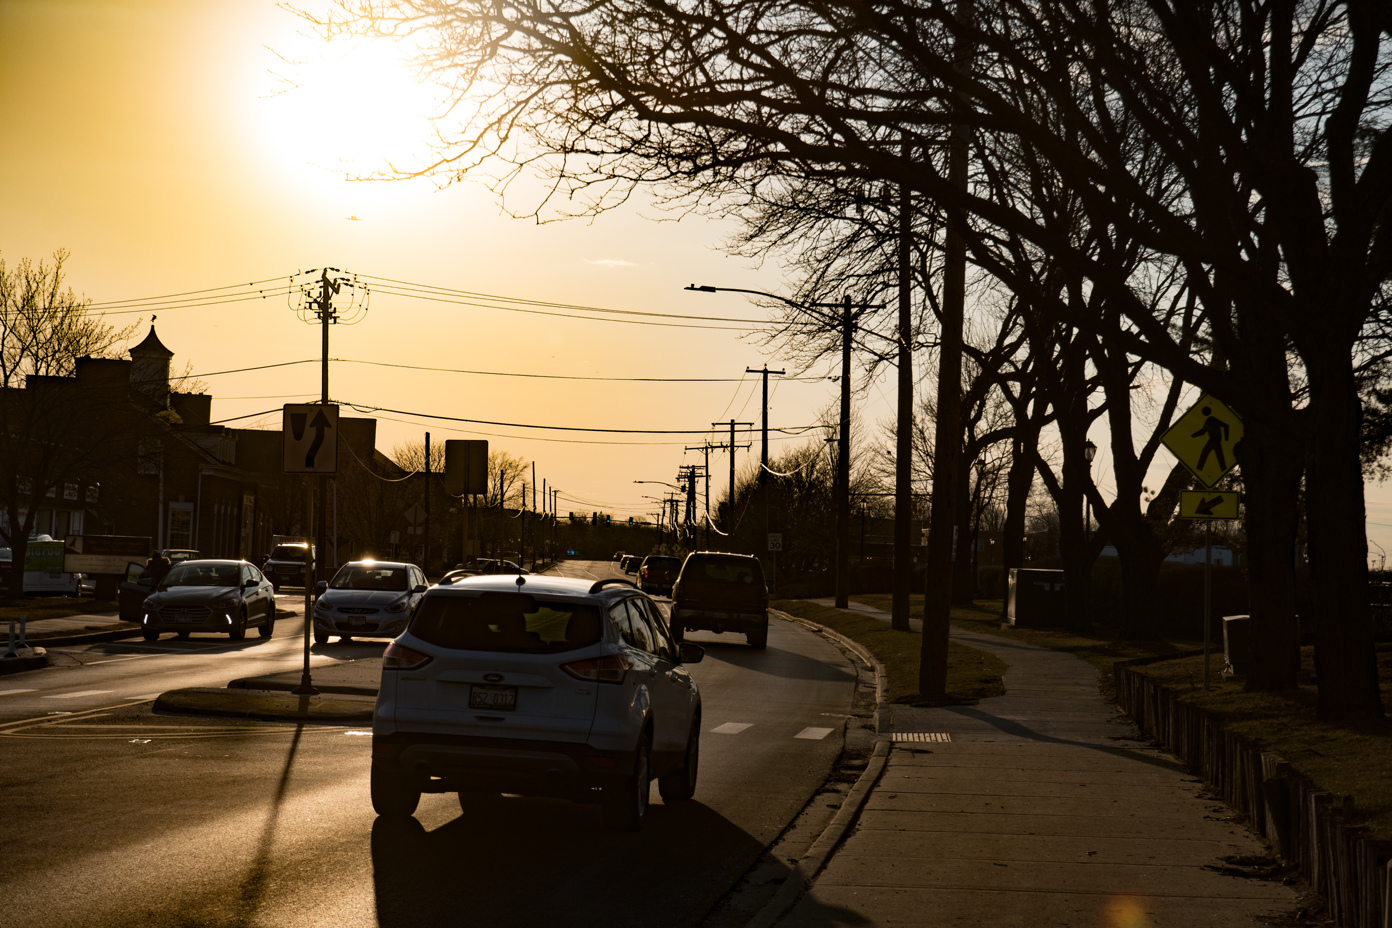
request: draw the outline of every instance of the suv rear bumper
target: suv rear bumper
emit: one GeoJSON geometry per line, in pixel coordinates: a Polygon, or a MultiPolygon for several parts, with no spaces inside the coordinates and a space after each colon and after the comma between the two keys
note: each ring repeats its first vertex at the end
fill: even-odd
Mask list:
{"type": "Polygon", "coordinates": [[[707,630],[719,633],[727,631],[736,632],[745,632],[766,627],[768,623],[768,610],[750,611],[735,611],[723,609],[695,607],[678,603],[673,605],[670,611],[670,621],[673,626],[680,624],[683,629],[707,630]]]}
{"type": "Polygon", "coordinates": [[[390,735],[373,735],[373,761],[394,763],[426,779],[426,792],[465,791],[507,792],[533,796],[546,796],[584,802],[599,800],[595,790],[632,771],[635,759],[633,751],[599,751],[583,743],[542,741],[398,732],[390,735]]]}

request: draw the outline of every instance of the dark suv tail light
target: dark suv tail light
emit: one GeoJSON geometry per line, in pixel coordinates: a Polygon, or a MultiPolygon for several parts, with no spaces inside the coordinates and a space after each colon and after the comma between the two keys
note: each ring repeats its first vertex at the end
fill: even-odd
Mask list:
{"type": "Polygon", "coordinates": [[[400,671],[417,669],[424,666],[433,660],[432,656],[403,645],[394,639],[383,652],[382,669],[385,671],[389,670],[400,671]]]}
{"type": "Polygon", "coordinates": [[[626,657],[619,655],[607,655],[602,657],[577,661],[561,665],[561,669],[571,676],[582,680],[612,683],[622,683],[627,670],[632,667],[632,662],[626,657]]]}

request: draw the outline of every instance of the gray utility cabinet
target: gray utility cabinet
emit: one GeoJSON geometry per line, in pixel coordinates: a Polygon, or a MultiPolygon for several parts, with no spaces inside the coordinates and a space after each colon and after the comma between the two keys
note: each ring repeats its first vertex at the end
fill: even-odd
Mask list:
{"type": "Polygon", "coordinates": [[[1022,627],[1058,627],[1066,624],[1064,589],[1064,571],[1055,569],[1032,569],[1016,568],[1009,571],[1006,625],[1022,627]]]}

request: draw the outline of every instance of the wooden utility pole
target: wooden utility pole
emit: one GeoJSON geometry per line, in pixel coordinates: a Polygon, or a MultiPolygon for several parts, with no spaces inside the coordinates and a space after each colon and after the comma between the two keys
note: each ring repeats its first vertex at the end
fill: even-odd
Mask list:
{"type": "MultiPolygon", "coordinates": [[[[897,380],[897,404],[895,482],[894,570],[892,592],[891,625],[894,630],[909,631],[910,598],[913,585],[912,526],[913,509],[912,480],[913,373],[912,366],[913,333],[911,264],[912,208],[911,193],[905,185],[899,186],[897,380]]],[[[906,143],[905,156],[911,151],[906,143]]]]}

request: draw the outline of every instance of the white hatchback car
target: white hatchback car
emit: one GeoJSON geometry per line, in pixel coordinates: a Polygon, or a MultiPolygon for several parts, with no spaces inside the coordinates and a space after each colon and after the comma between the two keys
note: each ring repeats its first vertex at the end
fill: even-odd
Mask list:
{"type": "Polygon", "coordinates": [[[627,581],[611,578],[596,582],[533,575],[465,578],[429,588],[405,630],[384,652],[382,680],[374,712],[371,798],[378,815],[410,816],[423,792],[495,792],[558,797],[601,804],[605,825],[614,830],[638,830],[647,815],[650,780],[656,778],[665,802],[691,799],[698,770],[701,703],[697,686],[684,665],[701,661],[705,651],[690,644],[676,646],[656,604],[627,581]]]}

